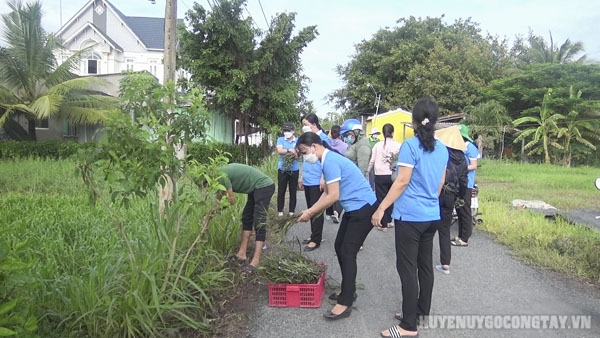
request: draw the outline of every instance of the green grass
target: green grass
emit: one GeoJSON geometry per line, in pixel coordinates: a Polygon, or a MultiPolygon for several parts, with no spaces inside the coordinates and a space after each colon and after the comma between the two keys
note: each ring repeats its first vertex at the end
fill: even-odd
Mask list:
{"type": "MultiPolygon", "coordinates": [[[[0,203],[2,210],[1,234],[14,247],[24,245],[26,250],[19,250],[24,261],[33,263],[29,275],[32,284],[21,284],[17,281],[4,281],[18,299],[20,304],[34,312],[39,324],[38,335],[42,337],[91,337],[166,336],[183,327],[194,327],[198,335],[209,335],[215,310],[212,293],[225,293],[236,286],[236,274],[225,263],[239,243],[239,219],[244,201],[238,198],[235,206],[221,211],[211,221],[207,232],[194,250],[187,250],[197,235],[205,207],[185,204],[180,206],[187,216],[185,220],[173,217],[161,222],[156,216],[151,197],[136,199],[129,209],[115,209],[121,219],[127,243],[120,232],[114,214],[101,205],[90,205],[88,195],[72,161],[25,160],[0,162],[0,203]],[[126,243],[132,247],[136,264],[131,263],[126,243]]],[[[480,207],[485,222],[478,227],[493,234],[527,262],[600,283],[600,233],[583,227],[570,225],[563,221],[547,221],[542,215],[510,209],[512,199],[541,199],[563,210],[582,209],[600,210],[600,193],[592,184],[599,170],[592,168],[569,168],[484,161],[477,175],[480,192],[480,207]]],[[[264,162],[262,169],[276,178],[276,155],[264,162]]],[[[212,200],[211,196],[191,196],[196,201],[212,200]]],[[[187,193],[193,194],[193,189],[183,189],[187,193]]]]}
{"type": "Polygon", "coordinates": [[[559,217],[555,220],[547,220],[543,215],[522,210],[513,209],[511,203],[513,199],[532,200],[541,200],[561,210],[591,209],[600,211],[600,192],[594,186],[594,180],[600,173],[597,168],[569,168],[545,165],[535,165],[511,163],[496,161],[483,161],[481,168],[477,172],[477,181],[479,188],[479,202],[484,221],[478,228],[491,233],[501,242],[513,249],[516,254],[529,263],[551,269],[596,283],[600,283],[600,232],[583,226],[570,224],[559,217]]]}
{"type": "Polygon", "coordinates": [[[135,199],[128,209],[114,207],[111,213],[103,204],[91,205],[84,185],[78,176],[73,161],[29,160],[0,162],[0,204],[3,208],[0,232],[14,246],[25,242],[27,249],[24,260],[33,262],[29,275],[37,282],[26,287],[15,281],[1,287],[11,287],[19,291],[10,296],[27,302],[38,319],[38,335],[44,337],[161,337],[173,334],[183,328],[193,328],[198,335],[210,334],[214,308],[212,295],[234,287],[235,274],[227,268],[227,257],[238,245],[239,222],[231,222],[235,215],[239,215],[242,201],[213,218],[206,233],[192,250],[188,250],[199,233],[199,227],[204,215],[203,200],[214,201],[214,197],[197,196],[198,205],[180,203],[178,214],[160,221],[152,205],[153,197],[135,199]],[[119,231],[117,220],[121,220],[126,240],[119,231]],[[128,245],[132,247],[133,257],[129,255],[128,245]]]}

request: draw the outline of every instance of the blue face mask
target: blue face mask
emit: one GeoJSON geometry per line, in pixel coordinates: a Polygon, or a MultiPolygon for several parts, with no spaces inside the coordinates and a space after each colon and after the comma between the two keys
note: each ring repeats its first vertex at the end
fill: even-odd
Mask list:
{"type": "Polygon", "coordinates": [[[348,144],[353,144],[354,142],[354,138],[352,136],[348,135],[346,137],[345,135],[344,142],[348,144]]]}

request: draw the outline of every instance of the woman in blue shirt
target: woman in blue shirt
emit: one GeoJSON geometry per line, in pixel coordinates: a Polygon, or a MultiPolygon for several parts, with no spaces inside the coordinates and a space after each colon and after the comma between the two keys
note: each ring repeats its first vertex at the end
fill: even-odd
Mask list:
{"type": "Polygon", "coordinates": [[[448,158],[448,152],[445,146],[434,137],[435,125],[439,115],[439,109],[437,103],[431,100],[419,100],[412,110],[412,123],[416,136],[405,140],[400,149],[398,161],[398,175],[391,188],[372,217],[372,225],[380,227],[385,210],[393,203],[392,217],[395,223],[396,265],[402,286],[402,313],[395,316],[401,323],[380,333],[382,337],[418,336],[417,325],[418,316],[429,315],[434,280],[432,262],[433,238],[440,218],[439,197],[445,178],[445,169],[448,158]]]}
{"type": "Polygon", "coordinates": [[[297,144],[298,151],[303,155],[304,163],[320,163],[326,186],[322,195],[313,205],[303,212],[297,221],[304,222],[311,220],[313,216],[320,214],[328,207],[338,200],[345,211],[341,221],[335,241],[334,246],[342,274],[341,290],[340,294],[332,294],[329,298],[337,301],[336,305],[323,316],[333,320],[348,317],[352,310],[352,305],[355,298],[356,286],[357,264],[356,259],[360,247],[373,227],[370,222],[371,216],[377,205],[377,199],[368,182],[358,167],[350,160],[339,154],[324,147],[321,139],[316,133],[308,132],[299,137],[297,144]]]}
{"type": "MultiPolygon", "coordinates": [[[[309,209],[319,199],[324,188],[321,181],[322,176],[321,164],[319,160],[315,163],[309,163],[304,161],[302,165],[302,173],[299,179],[299,185],[303,185],[307,206],[309,209]]],[[[324,217],[322,214],[311,220],[311,237],[303,242],[308,245],[303,249],[306,251],[312,251],[320,247],[322,236],[324,221],[324,217]]],[[[316,114],[312,113],[303,117],[301,121],[303,125],[303,131],[307,131],[317,134],[323,143],[327,143],[328,147],[331,147],[331,140],[323,130],[316,114]]]]}
{"type": "Polygon", "coordinates": [[[290,198],[289,196],[289,207],[288,211],[290,215],[295,213],[295,209],[297,200],[297,191],[299,175],[299,165],[295,148],[297,139],[294,135],[295,128],[293,123],[288,122],[283,125],[283,133],[285,134],[277,139],[277,151],[279,155],[278,166],[278,182],[277,209],[280,217],[283,215],[283,211],[286,191],[289,185],[290,198]],[[293,155],[287,155],[296,157],[291,163],[286,163],[284,156],[289,153],[293,155]]]}

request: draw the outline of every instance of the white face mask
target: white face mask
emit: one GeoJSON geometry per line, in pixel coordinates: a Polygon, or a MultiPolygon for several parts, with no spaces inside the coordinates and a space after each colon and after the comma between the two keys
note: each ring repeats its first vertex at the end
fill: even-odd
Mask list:
{"type": "Polygon", "coordinates": [[[309,126],[303,126],[302,131],[304,133],[313,131],[311,130],[313,129],[309,126]]]}
{"type": "Polygon", "coordinates": [[[287,139],[291,138],[293,136],[293,132],[284,132],[284,137],[287,139]]]}
{"type": "Polygon", "coordinates": [[[316,154],[312,153],[310,154],[304,154],[303,156],[303,160],[309,163],[313,164],[317,162],[318,160],[318,158],[316,154]]]}

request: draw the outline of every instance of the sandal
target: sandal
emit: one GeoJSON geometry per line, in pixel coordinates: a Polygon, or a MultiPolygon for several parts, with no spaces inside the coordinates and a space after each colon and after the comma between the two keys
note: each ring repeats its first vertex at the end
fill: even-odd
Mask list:
{"type": "Polygon", "coordinates": [[[468,246],[468,243],[457,237],[455,240],[451,241],[451,245],[455,246],[466,247],[468,246]]]}
{"type": "Polygon", "coordinates": [[[389,335],[384,335],[384,331],[380,333],[381,337],[389,338],[393,338],[412,337],[418,337],[418,332],[416,335],[412,336],[403,336],[401,333],[398,325],[396,325],[387,329],[389,335]]]}
{"type": "Polygon", "coordinates": [[[247,277],[251,277],[257,270],[257,268],[249,264],[250,265],[246,265],[242,270],[242,276],[247,277]]]}

